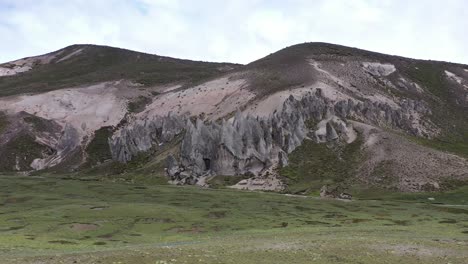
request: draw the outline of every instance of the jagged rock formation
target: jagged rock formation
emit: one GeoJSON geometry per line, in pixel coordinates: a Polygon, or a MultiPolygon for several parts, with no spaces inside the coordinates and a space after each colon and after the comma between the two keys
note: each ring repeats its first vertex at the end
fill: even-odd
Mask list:
{"type": "Polygon", "coordinates": [[[144,152],[149,150],[152,148],[156,148],[174,139],[174,137],[181,133],[185,126],[185,117],[176,116],[170,113],[169,115],[161,117],[159,116],[155,116],[150,120],[138,120],[116,131],[113,137],[109,139],[109,144],[113,159],[124,163],[129,161],[140,152],[144,152]]]}
{"type": "Polygon", "coordinates": [[[421,131],[413,124],[414,115],[422,116],[431,114],[422,103],[415,101],[403,101],[400,109],[395,109],[385,103],[371,103],[367,101],[363,102],[351,99],[334,102],[323,96],[321,89],[315,89],[315,93],[309,92],[299,99],[291,96],[284,102],[280,112],[276,112],[268,117],[255,117],[248,114],[244,115],[239,110],[231,120],[220,122],[207,122],[197,119],[194,124],[190,119],[173,115],[162,117],[156,117],[150,121],[146,120],[134,123],[119,130],[110,141],[113,157],[122,162],[126,162],[139,153],[169,142],[185,129],[185,133],[180,150],[180,162],[170,155],[168,163],[168,174],[173,180],[186,182],[196,183],[200,177],[208,175],[244,175],[263,176],[272,167],[283,166],[287,165],[287,155],[300,145],[306,137],[310,138],[319,143],[329,142],[339,140],[350,143],[356,139],[356,133],[352,126],[346,122],[346,118],[351,118],[406,131],[418,135],[422,135],[421,131]],[[313,121],[319,124],[315,127],[307,128],[306,121],[313,121]]]}

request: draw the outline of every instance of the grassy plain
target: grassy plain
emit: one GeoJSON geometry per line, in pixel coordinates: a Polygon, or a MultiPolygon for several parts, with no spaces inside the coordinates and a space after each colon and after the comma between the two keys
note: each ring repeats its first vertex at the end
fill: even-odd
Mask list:
{"type": "Polygon", "coordinates": [[[0,263],[237,263],[468,263],[468,188],[445,193],[407,194],[384,193],[378,190],[362,190],[355,193],[356,199],[350,202],[270,193],[245,192],[227,189],[203,189],[192,187],[145,185],[39,177],[0,176],[0,263]]]}

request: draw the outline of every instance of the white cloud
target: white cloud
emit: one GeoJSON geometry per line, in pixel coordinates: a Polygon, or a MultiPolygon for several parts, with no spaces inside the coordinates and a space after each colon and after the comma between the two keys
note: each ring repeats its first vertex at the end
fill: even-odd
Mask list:
{"type": "Polygon", "coordinates": [[[289,45],[309,41],[329,42],[405,56],[468,63],[468,37],[464,32],[468,25],[468,2],[461,0],[448,0],[443,2],[435,0],[407,1],[373,0],[292,0],[288,1],[272,0],[228,0],[224,1],[206,0],[99,0],[0,0],[0,62],[49,52],[76,43],[91,43],[115,46],[162,55],[199,60],[224,61],[247,63],[289,45]]]}

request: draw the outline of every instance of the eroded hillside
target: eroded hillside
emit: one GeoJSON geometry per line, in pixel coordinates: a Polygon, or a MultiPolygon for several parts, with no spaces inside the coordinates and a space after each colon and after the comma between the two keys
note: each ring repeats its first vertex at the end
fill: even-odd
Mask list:
{"type": "Polygon", "coordinates": [[[158,178],[162,182],[211,186],[226,184],[239,189],[286,191],[297,193],[316,192],[323,184],[334,184],[375,186],[404,191],[442,190],[466,182],[468,178],[468,66],[439,62],[414,60],[323,43],[308,43],[290,47],[245,66],[184,61],[126,51],[118,56],[102,47],[74,46],[52,54],[36,57],[33,67],[23,60],[3,65],[5,76],[0,77],[0,92],[7,96],[0,99],[2,149],[10,158],[2,161],[2,170],[55,172],[118,177],[158,178]],[[24,142],[34,145],[27,157],[18,147],[24,142]],[[82,70],[84,61],[90,65],[86,73],[73,74],[72,68],[82,70]],[[49,84],[44,86],[37,79],[45,70],[49,73],[43,82],[49,84]],[[105,66],[94,64],[101,61],[99,54],[108,54],[105,66]],[[43,130],[37,129],[38,124],[47,124],[43,130]],[[102,50],[96,56],[94,49],[102,50]]]}

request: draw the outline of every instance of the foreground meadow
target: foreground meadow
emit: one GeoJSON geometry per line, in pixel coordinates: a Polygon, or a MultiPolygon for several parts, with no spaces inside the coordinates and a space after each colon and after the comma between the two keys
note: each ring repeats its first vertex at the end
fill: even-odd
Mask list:
{"type": "Polygon", "coordinates": [[[355,191],[356,199],[350,202],[270,193],[244,192],[227,189],[202,189],[191,187],[184,187],[104,182],[92,180],[37,177],[0,176],[0,263],[226,263],[468,263],[468,188],[437,194],[394,194],[377,191],[355,191]]]}

